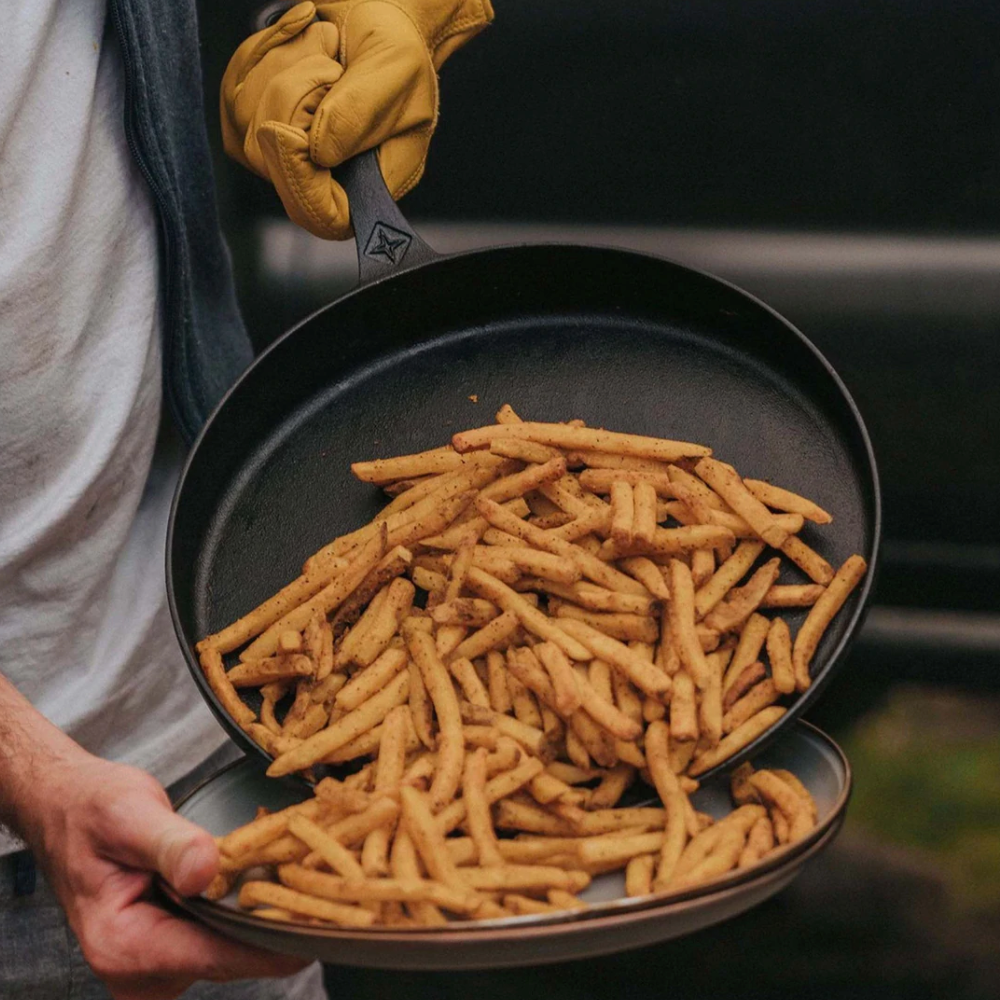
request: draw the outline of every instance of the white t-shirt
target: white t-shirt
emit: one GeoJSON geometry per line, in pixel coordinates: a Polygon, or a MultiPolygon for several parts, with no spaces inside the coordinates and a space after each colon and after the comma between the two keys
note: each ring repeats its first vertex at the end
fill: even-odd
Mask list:
{"type": "MultiPolygon", "coordinates": [[[[6,6],[3,17],[4,55],[0,62],[0,669],[43,713],[94,754],[140,766],[168,785],[226,741],[188,673],[165,606],[164,545],[169,504],[181,456],[165,435],[157,446],[161,406],[160,294],[156,220],[149,192],[128,151],[123,124],[124,81],[120,53],[111,27],[105,30],[106,0],[35,0],[6,6]]],[[[0,835],[0,854],[12,845],[0,835]]]]}

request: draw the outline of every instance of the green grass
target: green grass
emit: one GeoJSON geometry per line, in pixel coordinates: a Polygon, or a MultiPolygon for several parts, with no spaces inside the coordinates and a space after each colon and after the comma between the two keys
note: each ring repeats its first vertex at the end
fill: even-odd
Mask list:
{"type": "Polygon", "coordinates": [[[862,720],[845,741],[845,749],[855,771],[855,792],[849,815],[851,825],[885,841],[924,851],[948,882],[955,904],[963,909],[990,910],[1000,907],[1000,725],[984,724],[982,705],[969,698],[969,722],[964,721],[960,703],[945,695],[905,688],[893,694],[886,708],[862,720]]]}

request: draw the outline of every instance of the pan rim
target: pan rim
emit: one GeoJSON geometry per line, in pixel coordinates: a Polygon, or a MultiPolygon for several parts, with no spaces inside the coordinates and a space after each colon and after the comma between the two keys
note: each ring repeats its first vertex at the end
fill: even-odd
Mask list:
{"type": "Polygon", "coordinates": [[[453,262],[499,254],[563,251],[596,255],[610,253],[658,265],[666,265],[729,290],[763,311],[795,337],[826,373],[846,406],[861,441],[870,479],[872,508],[871,551],[866,555],[867,569],[858,594],[858,600],[840,638],[807,692],[801,693],[773,725],[735,755],[699,776],[702,781],[753,757],[817,701],[856,638],[866,617],[878,573],[883,516],[880,480],[873,446],[864,420],[848,388],[825,356],[797,326],[761,299],[732,282],[704,270],[662,256],[608,245],[551,242],[501,245],[471,249],[452,254],[436,254],[433,258],[402,267],[350,290],[301,319],[274,340],[244,370],[212,410],[187,453],[171,501],[166,542],[165,563],[168,605],[175,634],[191,673],[205,701],[234,741],[268,761],[274,759],[239,728],[207,685],[193,649],[196,638],[188,644],[174,588],[173,551],[177,514],[191,468],[201,445],[221,411],[254,371],[298,332],[326,312],[414,272],[450,266],[453,262]]]}

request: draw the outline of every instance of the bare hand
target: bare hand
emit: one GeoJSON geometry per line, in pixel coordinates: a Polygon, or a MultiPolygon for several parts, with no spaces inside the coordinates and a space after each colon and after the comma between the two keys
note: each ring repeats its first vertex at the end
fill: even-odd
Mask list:
{"type": "Polygon", "coordinates": [[[246,947],[173,915],[148,900],[154,872],[159,872],[182,896],[201,893],[217,871],[219,853],[210,834],[174,813],[163,789],[150,775],[132,767],[106,762],[83,752],[51,769],[37,790],[26,833],[66,913],[88,963],[117,1000],[172,1000],[199,978],[217,981],[293,975],[305,965],[301,960],[246,947]]]}

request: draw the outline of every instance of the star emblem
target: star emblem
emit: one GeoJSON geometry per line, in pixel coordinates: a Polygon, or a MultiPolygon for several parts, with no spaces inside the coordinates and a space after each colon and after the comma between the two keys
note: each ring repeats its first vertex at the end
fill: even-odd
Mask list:
{"type": "Polygon", "coordinates": [[[390,265],[397,265],[403,259],[411,241],[409,236],[383,223],[377,222],[372,232],[365,250],[366,257],[381,258],[390,265]]]}

